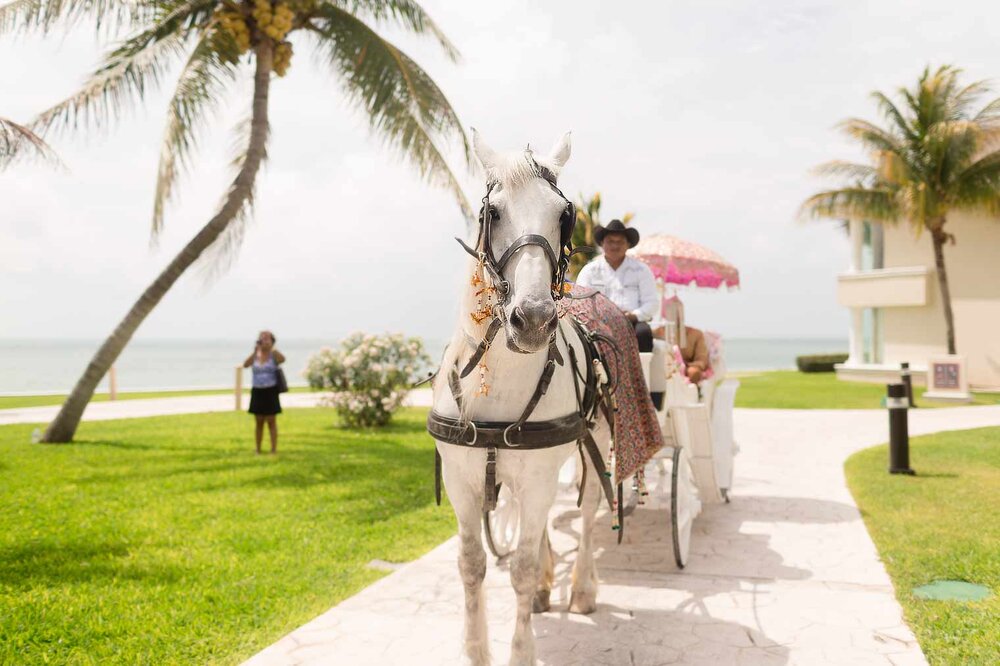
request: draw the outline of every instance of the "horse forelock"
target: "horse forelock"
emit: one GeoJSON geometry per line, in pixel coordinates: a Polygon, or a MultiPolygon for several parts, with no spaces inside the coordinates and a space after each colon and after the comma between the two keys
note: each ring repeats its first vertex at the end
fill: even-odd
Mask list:
{"type": "Polygon", "coordinates": [[[537,177],[544,177],[540,171],[540,167],[548,171],[556,178],[559,174],[559,167],[548,159],[534,154],[530,149],[514,152],[499,155],[495,163],[488,166],[486,172],[488,181],[496,183],[499,188],[515,188],[524,184],[537,177]]]}

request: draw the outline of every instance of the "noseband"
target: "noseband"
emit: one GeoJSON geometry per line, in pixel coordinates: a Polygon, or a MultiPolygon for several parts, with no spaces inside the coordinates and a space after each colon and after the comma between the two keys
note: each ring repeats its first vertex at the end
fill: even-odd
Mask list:
{"type": "Polygon", "coordinates": [[[564,295],[565,277],[571,257],[578,252],[591,251],[586,247],[573,247],[572,238],[576,222],[576,207],[557,187],[555,174],[550,170],[538,164],[529,152],[525,156],[533,164],[535,176],[545,180],[554,191],[567,203],[560,219],[560,237],[558,254],[552,247],[547,238],[539,234],[525,234],[518,237],[497,260],[492,247],[492,234],[495,210],[490,203],[490,194],[500,185],[496,179],[488,182],[479,217],[479,227],[475,249],[471,248],[461,238],[455,238],[465,251],[480,262],[489,274],[497,295],[497,300],[492,310],[492,320],[483,339],[470,359],[459,374],[461,378],[468,376],[480,361],[505,321],[505,306],[509,304],[512,294],[511,281],[505,277],[504,270],[516,253],[525,247],[536,246],[542,249],[551,269],[551,295],[554,300],[560,300],[564,295]]]}

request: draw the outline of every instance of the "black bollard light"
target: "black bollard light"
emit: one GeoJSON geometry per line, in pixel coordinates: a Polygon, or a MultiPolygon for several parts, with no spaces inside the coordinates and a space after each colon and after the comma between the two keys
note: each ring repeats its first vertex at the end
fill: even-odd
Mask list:
{"type": "Polygon", "coordinates": [[[908,362],[901,362],[901,380],[904,385],[909,408],[914,408],[916,407],[913,395],[912,380],[909,364],[908,362]]]}
{"type": "Polygon", "coordinates": [[[905,385],[901,383],[887,384],[887,398],[886,403],[889,413],[889,423],[890,439],[889,443],[890,457],[889,470],[891,474],[905,474],[912,475],[916,473],[910,468],[909,457],[908,421],[908,404],[905,385]]]}

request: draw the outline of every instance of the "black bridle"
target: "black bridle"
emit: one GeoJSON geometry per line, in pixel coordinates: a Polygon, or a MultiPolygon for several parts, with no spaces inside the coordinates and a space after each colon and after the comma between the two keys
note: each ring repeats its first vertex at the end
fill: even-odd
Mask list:
{"type": "Polygon", "coordinates": [[[479,226],[475,250],[459,238],[455,238],[465,251],[480,262],[489,274],[498,298],[492,310],[492,319],[483,339],[470,359],[460,373],[461,378],[468,376],[480,361],[505,321],[504,307],[509,303],[512,294],[511,283],[504,275],[505,268],[518,251],[529,246],[536,246],[542,249],[551,267],[551,293],[554,300],[562,299],[564,293],[565,277],[572,256],[578,252],[591,251],[589,247],[573,247],[572,238],[576,223],[576,207],[557,186],[555,173],[536,162],[529,152],[526,156],[533,166],[535,176],[545,180],[566,204],[560,218],[560,235],[558,252],[553,249],[547,238],[539,234],[525,234],[516,238],[497,260],[492,247],[493,222],[497,219],[496,211],[490,202],[490,194],[500,186],[497,180],[488,181],[479,216],[479,226]]]}

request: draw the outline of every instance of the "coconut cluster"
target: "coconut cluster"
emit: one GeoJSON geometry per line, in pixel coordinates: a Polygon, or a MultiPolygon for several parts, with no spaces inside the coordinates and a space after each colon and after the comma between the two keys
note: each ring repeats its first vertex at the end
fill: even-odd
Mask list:
{"type": "Polygon", "coordinates": [[[277,75],[282,77],[285,75],[290,64],[293,53],[292,44],[286,41],[282,41],[276,45],[274,52],[273,63],[273,70],[277,75]]]}
{"type": "Polygon", "coordinates": [[[218,22],[221,29],[230,35],[234,41],[241,55],[249,50],[251,41],[250,30],[242,14],[236,11],[229,9],[224,9],[219,12],[218,22]]]}
{"type": "Polygon", "coordinates": [[[252,15],[261,31],[277,43],[282,42],[292,27],[295,13],[287,4],[280,3],[273,6],[269,0],[256,0],[252,15]]]}
{"type": "Polygon", "coordinates": [[[273,66],[274,72],[279,76],[284,76],[289,68],[293,52],[292,46],[286,39],[294,24],[296,13],[306,13],[315,7],[315,0],[288,0],[272,4],[271,0],[254,0],[243,3],[242,9],[229,7],[218,10],[218,27],[232,38],[237,47],[239,55],[246,53],[257,39],[268,38],[275,43],[273,66]]]}

